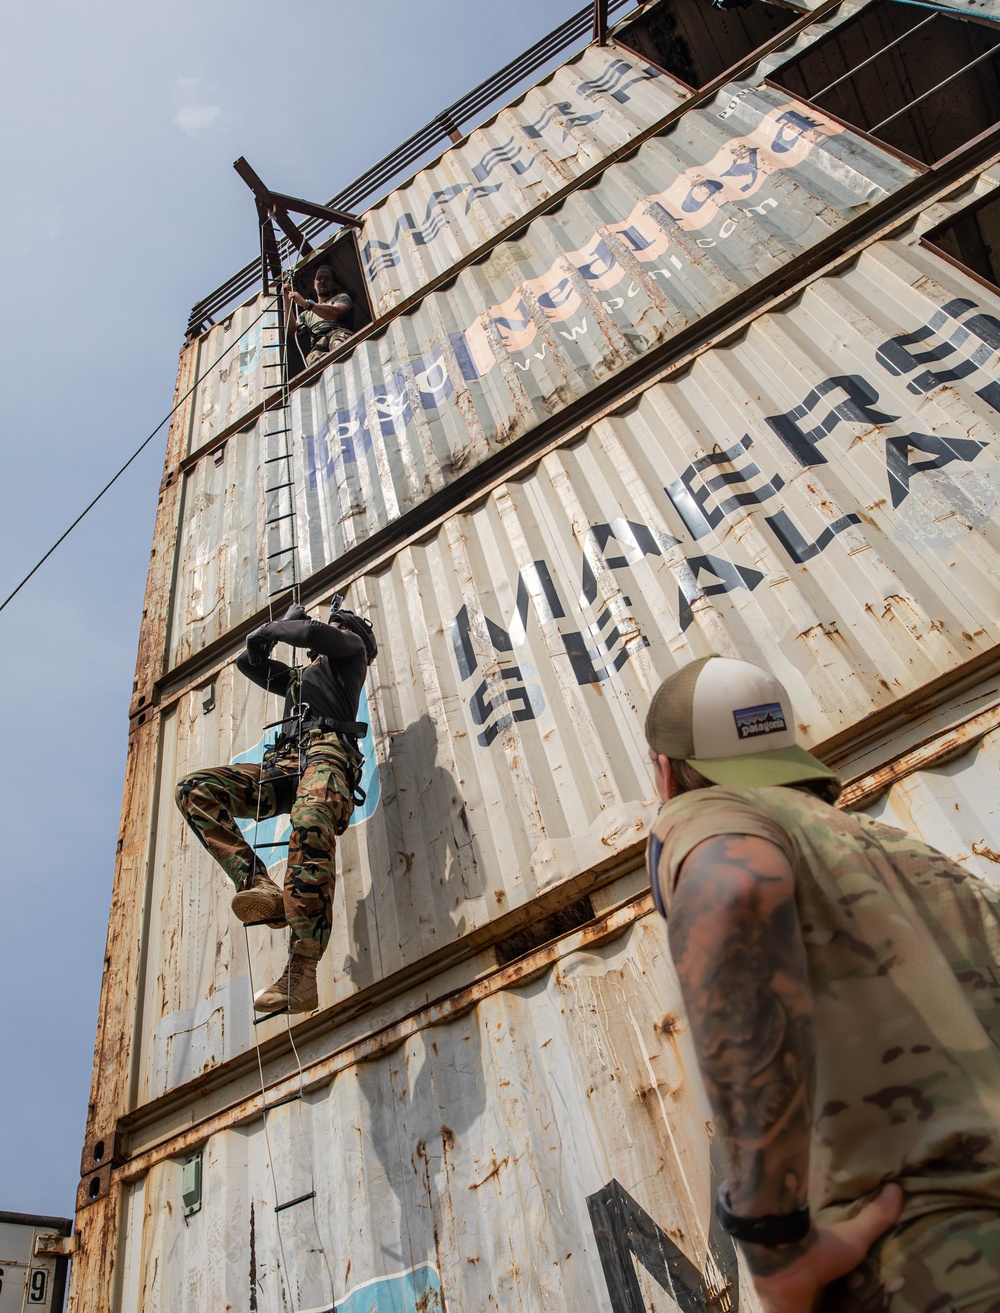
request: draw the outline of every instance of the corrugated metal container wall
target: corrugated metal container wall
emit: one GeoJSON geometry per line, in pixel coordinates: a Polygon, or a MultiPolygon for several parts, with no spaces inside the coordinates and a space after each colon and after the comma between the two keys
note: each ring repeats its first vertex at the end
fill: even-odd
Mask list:
{"type": "Polygon", "coordinates": [[[279,357],[266,346],[277,340],[277,316],[274,310],[274,297],[257,296],[240,306],[206,333],[199,341],[196,374],[201,380],[196,390],[189,450],[195,450],[232,424],[264,399],[268,382],[274,382],[263,366],[279,357]]]}
{"type": "MultiPolygon", "coordinates": [[[[681,1012],[675,977],[666,960],[664,927],[645,902],[605,939],[586,945],[571,936],[558,947],[556,962],[516,983],[480,967],[477,985],[435,1009],[397,999],[402,1024],[337,1052],[332,1083],[305,1059],[305,1100],[272,1113],[270,1150],[257,1120],[214,1135],[205,1148],[204,1211],[183,1228],[178,1217],[179,1165],[162,1161],[131,1189],[121,1313],[167,1313],[186,1299],[199,1308],[243,1307],[249,1278],[260,1313],[284,1311],[283,1285],[295,1307],[363,1313],[374,1307],[406,1310],[627,1308],[621,1278],[631,1272],[645,1310],[686,1309],[737,1307],[732,1253],[718,1232],[706,1253],[706,1227],[713,1190],[704,1127],[708,1114],[686,1028],[674,1021],[681,1012]],[[315,1189],[313,1204],[282,1216],[279,1240],[273,1203],[315,1189]]],[[[996,791],[1000,730],[993,730],[954,761],[910,774],[864,810],[908,830],[999,885],[1000,837],[996,791]]],[[[1000,717],[996,680],[966,698],[1000,717]]],[[[757,1307],[744,1278],[739,1306],[746,1312],[757,1307]]],[[[872,755],[891,759],[891,736],[872,755]]]]}
{"type": "MultiPolygon", "coordinates": [[[[516,988],[494,989],[472,1010],[460,995],[434,1018],[417,1014],[402,1043],[396,1035],[360,1062],[347,1053],[331,1085],[308,1088],[305,1098],[270,1115],[270,1151],[257,1121],[217,1135],[206,1145],[202,1211],[183,1226],[179,1214],[180,1168],[163,1162],[132,1190],[127,1227],[123,1313],[173,1313],[180,1308],[259,1308],[260,1313],[329,1309],[336,1300],[337,1313],[489,1310],[607,1310],[616,1264],[632,1272],[650,1311],[671,1309],[670,1285],[681,1309],[737,1308],[737,1276],[731,1241],[716,1232],[706,1254],[712,1193],[704,1095],[687,1074],[696,1067],[688,1036],[672,1022],[681,1002],[665,961],[665,933],[657,917],[648,915],[611,943],[569,953],[547,972],[516,988]],[[280,1242],[273,1204],[315,1190],[315,1201],[280,1215],[280,1242]],[[648,1249],[632,1238],[642,1210],[652,1222],[648,1249]]],[[[749,1313],[756,1301],[744,1291],[739,1307],[749,1313]]]]}
{"type": "MultiPolygon", "coordinates": [[[[920,834],[926,841],[993,885],[1000,885],[1000,802],[996,784],[1000,770],[1000,731],[992,731],[968,752],[933,769],[915,772],[891,787],[879,801],[864,809],[873,817],[912,833],[920,834]]],[[[1000,690],[993,689],[994,697],[1000,701],[1000,690]]]]}
{"type": "MultiPolygon", "coordinates": [[[[642,837],[653,802],[643,759],[642,710],[660,679],[688,659],[714,650],[764,662],[789,686],[805,741],[822,742],[991,649],[1000,636],[996,347],[1000,345],[999,303],[978,286],[974,305],[962,275],[917,246],[889,241],[869,249],[849,271],[814,283],[791,309],[757,318],[741,341],[707,351],[681,376],[648,389],[631,409],[599,422],[579,443],[550,452],[529,474],[509,482],[356,585],[355,601],[371,615],[382,644],[370,703],[379,780],[370,812],[345,836],[333,948],[324,963],[324,998],[337,999],[407,965],[558,884],[628,850],[642,837]],[[948,379],[921,372],[904,342],[936,316],[948,379]]],[[[144,1095],[151,1097],[250,1043],[248,999],[245,968],[223,904],[223,883],[165,799],[158,828],[151,962],[166,950],[161,979],[151,972],[146,1016],[157,1018],[153,1050],[144,1056],[144,1095]],[[204,1046],[169,1054],[207,1008],[204,1046]],[[191,924],[214,926],[211,944],[180,932],[191,924]]],[[[202,715],[200,693],[189,694],[162,726],[164,779],[244,753],[273,716],[231,671],[219,681],[214,712],[202,715]]],[[[261,958],[261,974],[278,966],[279,937],[261,958]]]]}
{"type": "Polygon", "coordinates": [[[608,169],[594,186],[575,193],[554,213],[533,221],[518,241],[500,243],[487,262],[462,270],[452,288],[432,294],[414,311],[325,371],[317,384],[293,393],[293,431],[305,441],[303,485],[316,490],[320,521],[309,537],[303,569],[314,570],[621,369],[748,289],[914,174],[853,141],[835,125],[805,126],[798,110],[779,94],[766,88],[738,105],[746,137],[757,141],[754,176],[730,184],[753,192],[705,214],[699,189],[709,184],[682,171],[698,159],[726,173],[740,151],[731,144],[721,151],[698,112],[684,118],[671,135],[647,142],[632,159],[608,169]],[[682,219],[676,226],[664,213],[668,208],[682,219]],[[684,218],[685,204],[698,211],[684,218]]]}
{"type": "Polygon", "coordinates": [[[660,119],[692,94],[685,87],[635,55],[619,48],[590,46],[416,175],[364,216],[365,225],[360,238],[364,268],[372,284],[375,309],[381,314],[438,275],[660,119]]]}
{"type": "MultiPolygon", "coordinates": [[[[664,466],[664,483],[677,478],[701,448],[728,450],[751,428],[787,456],[825,461],[830,444],[819,437],[796,439],[793,430],[810,413],[834,423],[853,416],[872,430],[866,446],[848,458],[860,481],[852,497],[881,515],[893,512],[901,535],[929,532],[935,513],[923,515],[908,494],[913,475],[932,486],[935,476],[924,476],[934,460],[976,484],[984,462],[959,458],[973,450],[961,443],[936,453],[932,448],[952,435],[969,441],[964,429],[994,417],[989,383],[997,369],[991,319],[975,306],[1000,311],[996,297],[909,237],[870,246],[854,268],[814,283],[799,306],[764,317],[750,333],[747,359],[710,353],[702,361],[734,359],[739,377],[721,381],[717,399],[698,401],[715,420],[687,416],[697,441],[681,467],[664,466]],[[940,322],[956,330],[967,319],[969,371],[956,380],[925,372],[893,339],[930,323],[948,305],[955,310],[940,322]],[[892,413],[892,442],[880,448],[883,416],[892,413]],[[831,381],[842,377],[861,390],[850,398],[831,381]],[[746,409],[736,409],[730,398],[747,393],[746,409]],[[914,431],[923,436],[904,448],[903,438],[914,431]],[[926,456],[914,464],[906,453],[916,449],[926,456]],[[790,413],[808,402],[802,417],[790,413]]],[[[317,462],[318,440],[307,438],[301,452],[299,526],[302,553],[309,570],[321,568],[415,502],[418,487],[430,480],[434,457],[433,432],[422,407],[391,405],[384,394],[370,393],[370,411],[346,424],[327,426],[327,462],[317,462]],[[409,503],[395,498],[393,484],[414,490],[409,503]]],[[[218,469],[203,460],[192,475],[173,628],[172,662],[188,656],[264,603],[262,562],[250,549],[264,496],[257,490],[257,504],[245,485],[251,435],[240,435],[229,445],[218,469]],[[205,591],[204,580],[221,538],[227,545],[226,565],[215,566],[220,597],[205,591]],[[204,523],[194,515],[203,487],[223,496],[204,523]]],[[[324,411],[324,384],[301,394],[301,404],[312,403],[306,431],[324,411]]],[[[451,477],[486,452],[483,441],[451,477]]],[[[945,535],[956,521],[946,518],[934,532],[945,535]]],[[[976,522],[989,517],[992,507],[983,503],[976,522]]],[[[455,425],[449,436],[456,445],[462,436],[455,425]]]]}
{"type": "MultiPolygon", "coordinates": [[[[731,188],[753,194],[708,212],[699,200],[686,220],[683,207],[706,181],[682,170],[715,150],[711,119],[692,114],[669,136],[648,141],[634,158],[608,170],[597,185],[570,196],[557,213],[534,221],[519,241],[501,243],[487,262],[463,270],[451,288],[439,291],[292,396],[292,432],[300,446],[296,482],[305,491],[298,511],[301,574],[313,573],[626,365],[732,299],[913,174],[833,124],[808,125],[781,95],[765,88],[741,100],[728,122],[748,131],[715,155],[716,171],[740,173],[731,188]],[[736,164],[754,140],[753,166],[736,164]],[[664,205],[683,217],[679,227],[663,217],[664,205]]],[[[179,662],[240,618],[236,596],[224,607],[175,617],[171,662],[179,662]]],[[[232,540],[246,541],[253,507],[231,483],[232,509],[215,507],[203,529],[188,519],[184,550],[199,562],[215,548],[200,541],[233,516],[232,540]]],[[[233,580],[236,592],[249,598],[254,584],[233,580]]],[[[246,560],[254,580],[267,578],[259,563],[246,560]]],[[[234,472],[242,457],[226,454],[224,470],[234,472]]],[[[184,584],[183,599],[196,597],[197,587],[184,584]]]]}
{"type": "MultiPolygon", "coordinates": [[[[608,356],[607,372],[623,349],[628,359],[751,285],[917,174],[913,169],[833,121],[761,82],[768,73],[857,11],[860,0],[802,33],[784,49],[761,60],[749,80],[728,84],[713,100],[692,110],[569,199],[567,205],[532,223],[518,241],[499,244],[470,287],[460,282],[454,300],[433,298],[419,305],[406,338],[388,343],[388,374],[379,369],[380,349],[363,343],[352,357],[331,367],[345,382],[342,396],[328,388],[337,408],[355,414],[366,381],[398,388],[397,370],[408,360],[416,373],[441,361],[457,383],[495,369],[499,353],[563,348],[560,324],[579,313],[613,321],[593,336],[586,358],[608,356]],[[648,322],[626,343],[640,317],[648,322]]],[[[483,217],[484,200],[467,200],[481,186],[465,142],[366,215],[361,239],[378,310],[420,288],[483,245],[490,224],[494,233],[534,206],[512,166],[487,153],[495,168],[490,215],[483,217]],[[374,261],[375,240],[392,246],[374,261]],[[424,205],[421,226],[405,221],[424,205]]],[[[260,345],[274,340],[267,300],[258,296],[202,338],[199,371],[207,368],[241,332],[236,358],[227,355],[199,387],[190,449],[197,450],[263,396],[264,365],[278,358],[260,345]]],[[[625,84],[628,97],[667,94],[647,89],[677,86],[667,75],[634,83],[622,74],[621,85],[598,93],[610,107],[625,84]]],[[[575,374],[580,351],[569,350],[569,373],[575,374]]],[[[509,419],[498,437],[510,437],[509,419]]]]}
{"type": "MultiPolygon", "coordinates": [[[[688,88],[621,45],[603,48],[592,46],[425,169],[366,214],[361,240],[364,267],[374,286],[377,309],[382,312],[420,289],[560,188],[675,109],[694,94],[688,88]]],[[[760,62],[741,79],[726,86],[713,101],[691,112],[699,121],[691,140],[678,148],[689,157],[662,176],[669,178],[685,167],[699,168],[754,122],[739,114],[739,101],[752,91],[763,92],[763,78],[862,7],[864,0],[848,0],[834,15],[816,23],[760,62]]],[[[721,201],[749,193],[752,169],[733,169],[740,182],[721,201]]],[[[736,161],[746,162],[756,142],[731,142],[736,161]]],[[[713,177],[711,167],[699,180],[713,177]]]]}

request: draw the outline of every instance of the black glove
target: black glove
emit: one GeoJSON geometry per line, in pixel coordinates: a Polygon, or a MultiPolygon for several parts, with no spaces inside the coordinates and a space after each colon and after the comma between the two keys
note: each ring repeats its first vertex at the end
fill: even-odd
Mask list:
{"type": "Polygon", "coordinates": [[[284,620],[305,620],[309,619],[308,613],[304,607],[300,604],[291,604],[283,617],[284,620]]]}
{"type": "Polygon", "coordinates": [[[269,624],[265,623],[250,633],[246,639],[246,649],[248,662],[253,667],[261,666],[266,662],[277,640],[270,639],[268,632],[269,624]]]}

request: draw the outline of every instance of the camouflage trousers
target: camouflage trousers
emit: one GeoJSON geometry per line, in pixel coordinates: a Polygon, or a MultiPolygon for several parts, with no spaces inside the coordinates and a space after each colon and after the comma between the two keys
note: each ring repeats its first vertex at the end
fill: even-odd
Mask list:
{"type": "Polygon", "coordinates": [[[822,1313],[1000,1313],[1000,1211],[977,1209],[929,1214],[892,1231],[875,1245],[864,1262],[855,1272],[828,1287],[821,1308],[822,1313]]]}
{"type": "Polygon", "coordinates": [[[331,933],[335,869],[336,837],[346,829],[354,806],[348,781],[353,763],[349,750],[336,735],[312,733],[304,738],[301,777],[296,758],[286,758],[271,767],[250,763],[197,770],[179,782],[175,793],[176,803],[196,836],[237,887],[255,871],[264,872],[267,868],[236,826],[236,818],[264,820],[288,812],[291,826],[283,892],[285,914],[296,954],[319,959],[325,950],[331,933]]]}
{"type": "Polygon", "coordinates": [[[340,345],[348,340],[352,335],[353,330],[339,327],[332,327],[329,333],[315,339],[305,358],[306,365],[312,365],[323,359],[340,345]]]}

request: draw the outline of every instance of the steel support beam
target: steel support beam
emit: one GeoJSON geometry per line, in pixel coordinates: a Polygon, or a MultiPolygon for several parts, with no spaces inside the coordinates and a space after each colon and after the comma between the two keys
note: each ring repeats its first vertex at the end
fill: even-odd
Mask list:
{"type": "Polygon", "coordinates": [[[313,203],[306,200],[272,192],[270,196],[275,203],[292,212],[327,221],[335,222],[344,226],[363,227],[363,220],[357,216],[330,206],[313,203]]]}
{"type": "Polygon", "coordinates": [[[608,18],[608,0],[594,0],[594,41],[599,45],[603,46],[607,45],[608,18]]]}
{"type": "Polygon", "coordinates": [[[282,206],[243,157],[240,157],[233,166],[237,173],[253,192],[259,204],[263,205],[268,215],[277,222],[297,250],[303,255],[309,254],[313,249],[305,236],[291,218],[286,208],[282,206]]]}

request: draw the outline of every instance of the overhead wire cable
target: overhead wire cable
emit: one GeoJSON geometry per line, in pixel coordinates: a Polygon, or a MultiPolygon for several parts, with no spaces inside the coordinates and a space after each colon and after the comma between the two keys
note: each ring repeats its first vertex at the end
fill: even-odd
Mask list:
{"type": "Polygon", "coordinates": [[[226,349],[195,381],[190,388],[100,491],[36,563],[6,598],[0,604],[0,612],[6,607],[77,526],[104,496],[193,393],[203,380],[269,311],[263,310],[226,349]]]}

